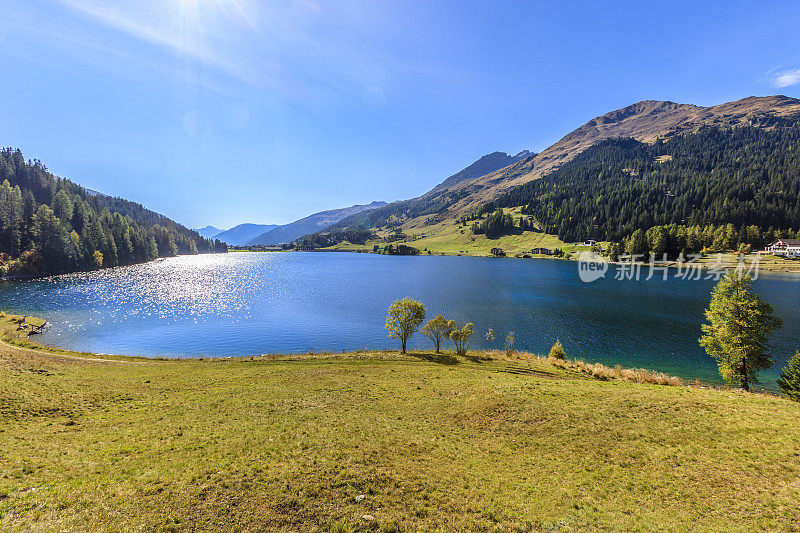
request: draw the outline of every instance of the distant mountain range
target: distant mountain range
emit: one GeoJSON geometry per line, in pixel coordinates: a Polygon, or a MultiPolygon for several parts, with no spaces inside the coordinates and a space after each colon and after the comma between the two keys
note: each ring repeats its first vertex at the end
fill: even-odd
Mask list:
{"type": "Polygon", "coordinates": [[[205,238],[213,238],[224,231],[220,229],[210,225],[206,226],[207,227],[193,230],[205,238]]]}
{"type": "Polygon", "coordinates": [[[219,232],[214,238],[225,242],[229,245],[238,246],[242,246],[247,244],[253,239],[279,226],[276,225],[244,223],[236,226],[228,230],[219,232]]]}
{"type": "Polygon", "coordinates": [[[386,206],[386,202],[376,201],[369,204],[361,205],[354,205],[349,207],[318,212],[285,225],[272,225],[245,223],[236,226],[228,230],[222,230],[210,225],[195,231],[207,238],[218,239],[232,246],[263,245],[271,245],[291,242],[303,236],[321,231],[345,218],[355,214],[386,206]]]}
{"type": "Polygon", "coordinates": [[[355,214],[376,209],[387,205],[386,202],[376,201],[369,204],[361,205],[355,205],[345,208],[329,210],[316,213],[296,221],[264,232],[260,235],[250,240],[247,244],[252,245],[268,245],[291,242],[303,236],[321,231],[327,228],[343,219],[355,214]]]}

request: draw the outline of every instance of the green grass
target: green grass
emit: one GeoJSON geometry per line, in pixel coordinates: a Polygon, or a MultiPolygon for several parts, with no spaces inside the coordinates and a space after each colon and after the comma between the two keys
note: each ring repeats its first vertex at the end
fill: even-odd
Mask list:
{"type": "MultiPolygon", "coordinates": [[[[429,224],[429,215],[406,220],[399,228],[409,237],[393,244],[403,243],[417,248],[425,253],[426,248],[433,254],[483,256],[491,256],[491,248],[500,248],[510,257],[528,255],[539,258],[530,253],[533,248],[544,247],[553,250],[558,248],[568,254],[567,259],[577,259],[579,252],[591,251],[591,247],[562,241],[557,236],[539,232],[527,231],[491,239],[483,235],[473,235],[469,223],[465,226],[460,225],[454,217],[429,224]]],[[[800,261],[767,255],[760,257],[760,270],[764,272],[800,272],[800,261]]],[[[386,242],[381,239],[391,234],[390,230],[384,228],[377,231],[378,238],[362,244],[353,244],[346,241],[324,249],[331,251],[349,251],[372,252],[374,245],[385,246],[386,242]]],[[[710,253],[696,261],[703,268],[736,268],[739,255],[733,253],[722,254],[722,263],[718,262],[716,253],[710,253]]],[[[516,217],[521,217],[521,206],[504,210],[516,217]]],[[[746,265],[749,266],[754,256],[749,254],[746,265]]],[[[608,242],[603,241],[598,244],[608,246],[608,242]]]]}
{"type": "MultiPolygon", "coordinates": [[[[532,249],[539,247],[568,249],[571,247],[553,235],[531,231],[527,231],[495,238],[489,238],[484,235],[473,235],[469,225],[461,227],[455,219],[448,219],[432,224],[427,224],[428,216],[407,220],[400,228],[409,238],[406,240],[394,242],[393,244],[404,243],[423,251],[427,249],[433,254],[490,256],[492,248],[502,248],[507,255],[530,254],[532,249]]],[[[387,244],[379,238],[360,245],[344,242],[325,249],[341,251],[372,251],[374,244],[383,246],[387,244]]],[[[391,233],[387,229],[378,230],[379,237],[385,237],[391,233]]],[[[519,216],[520,207],[506,212],[519,216]]]]}
{"type": "Polygon", "coordinates": [[[302,531],[531,530],[570,531],[587,529],[744,531],[800,529],[800,404],[770,396],[694,388],[602,381],[532,358],[508,360],[380,353],[215,360],[101,362],[45,355],[2,344],[0,352],[0,530],[283,530],[302,531]]]}
{"type": "MultiPolygon", "coordinates": [[[[490,239],[485,235],[471,233],[471,222],[464,226],[459,224],[456,219],[450,218],[430,224],[428,215],[406,221],[400,228],[409,238],[394,243],[403,243],[414,247],[424,252],[429,251],[433,254],[483,256],[491,256],[491,248],[500,248],[509,256],[531,255],[531,249],[543,247],[553,250],[558,248],[568,253],[577,253],[591,250],[591,247],[565,243],[556,236],[536,231],[526,231],[490,239]]],[[[391,230],[381,229],[377,233],[379,237],[362,245],[343,242],[324,249],[335,251],[358,251],[371,252],[375,244],[387,246],[381,238],[391,235],[391,230]]],[[[516,217],[521,216],[521,207],[504,210],[516,217]]]]}

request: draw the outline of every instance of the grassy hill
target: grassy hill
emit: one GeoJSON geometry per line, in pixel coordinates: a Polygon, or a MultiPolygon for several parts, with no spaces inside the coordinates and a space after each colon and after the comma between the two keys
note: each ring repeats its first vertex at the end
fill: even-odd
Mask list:
{"type": "MultiPolygon", "coordinates": [[[[598,380],[530,356],[512,360],[378,353],[201,360],[82,359],[25,350],[3,344],[0,350],[0,528],[6,530],[290,530],[294,531],[527,530],[567,531],[584,529],[745,531],[798,529],[800,520],[800,405],[776,397],[705,389],[598,380]]],[[[0,321],[4,334],[14,333],[16,325],[8,316],[0,321]]]]}
{"type": "MultiPolygon", "coordinates": [[[[474,235],[471,231],[469,223],[465,226],[456,219],[450,218],[432,221],[430,217],[422,216],[407,220],[396,228],[407,237],[391,242],[395,244],[400,243],[415,247],[425,253],[429,250],[432,254],[490,256],[492,248],[500,248],[509,256],[531,255],[532,249],[544,247],[553,250],[557,248],[569,253],[588,250],[592,248],[564,242],[556,236],[537,231],[523,231],[494,238],[490,238],[483,234],[474,235]]],[[[379,228],[375,234],[377,238],[370,240],[363,244],[353,244],[346,241],[324,249],[346,251],[371,251],[375,245],[382,247],[387,245],[386,239],[391,239],[395,228],[379,228]]],[[[517,219],[521,216],[519,207],[505,210],[517,219]]]]}

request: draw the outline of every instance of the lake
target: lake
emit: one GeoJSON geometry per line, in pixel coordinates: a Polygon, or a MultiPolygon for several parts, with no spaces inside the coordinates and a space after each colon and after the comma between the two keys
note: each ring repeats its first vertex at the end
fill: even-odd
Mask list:
{"type": "MultiPolygon", "coordinates": [[[[507,331],[516,331],[517,349],[545,354],[557,338],[564,344],[568,357],[614,365],[649,368],[691,379],[719,382],[716,365],[696,343],[714,280],[688,281],[674,278],[618,281],[613,279],[613,267],[606,277],[590,283],[581,282],[575,261],[430,256],[404,257],[367,254],[294,252],[290,253],[238,253],[178,257],[139,265],[30,281],[0,283],[0,309],[43,317],[51,323],[51,330],[36,339],[48,345],[91,352],[146,356],[189,357],[332,351],[396,347],[399,343],[388,338],[384,327],[387,308],[392,301],[408,295],[425,303],[430,318],[438,314],[476,324],[472,348],[501,348],[507,331]],[[489,345],[483,337],[491,327],[497,339],[489,345]]],[[[800,276],[763,274],[755,283],[756,290],[784,320],[784,328],[773,337],[775,367],[762,374],[763,387],[774,389],[779,370],[800,345],[800,320],[796,309],[800,296],[800,276]]],[[[428,339],[418,334],[410,342],[411,348],[429,347],[428,339]]]]}

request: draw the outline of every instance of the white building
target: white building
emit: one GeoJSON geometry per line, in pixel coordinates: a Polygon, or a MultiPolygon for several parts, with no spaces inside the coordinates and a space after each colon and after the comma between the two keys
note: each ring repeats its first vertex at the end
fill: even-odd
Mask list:
{"type": "Polygon", "coordinates": [[[791,258],[800,258],[800,239],[780,239],[766,247],[765,252],[777,256],[781,256],[791,258]]]}

